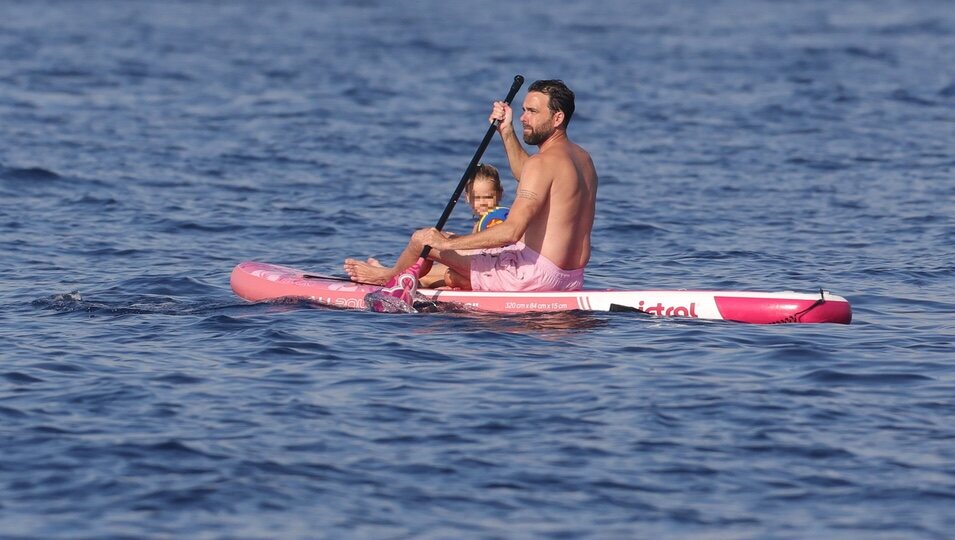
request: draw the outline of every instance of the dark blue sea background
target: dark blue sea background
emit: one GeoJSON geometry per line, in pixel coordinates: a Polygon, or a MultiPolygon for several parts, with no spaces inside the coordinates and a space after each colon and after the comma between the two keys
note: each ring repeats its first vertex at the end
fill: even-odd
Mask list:
{"type": "MultiPolygon", "coordinates": [[[[955,8],[944,0],[800,1],[770,0],[550,2],[344,1],[1,1],[0,12],[0,533],[3,538],[515,538],[874,539],[951,538],[955,523],[955,8]],[[852,325],[759,325],[647,318],[625,312],[493,316],[463,313],[380,314],[324,308],[304,303],[250,304],[232,295],[228,275],[242,260],[262,260],[340,276],[344,257],[373,255],[391,263],[413,229],[434,224],[484,134],[491,102],[504,96],[514,76],[564,79],[578,96],[569,136],[592,152],[601,180],[588,287],[830,291],[851,300],[852,325]]],[[[494,139],[483,160],[507,170],[500,140],[494,139]]],[[[447,229],[467,231],[471,217],[462,202],[447,229]]],[[[509,202],[516,184],[505,174],[509,202]]]]}

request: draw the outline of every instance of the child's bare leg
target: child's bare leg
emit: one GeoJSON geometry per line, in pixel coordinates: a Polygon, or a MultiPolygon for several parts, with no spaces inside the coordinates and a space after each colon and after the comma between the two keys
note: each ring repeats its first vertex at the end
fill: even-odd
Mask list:
{"type": "Polygon", "coordinates": [[[436,288],[444,286],[445,273],[447,267],[439,263],[435,263],[427,274],[420,276],[419,281],[422,288],[436,288]]]}
{"type": "MultiPolygon", "coordinates": [[[[371,258],[365,262],[355,259],[346,259],[343,266],[345,271],[353,281],[372,284],[383,285],[387,283],[395,276],[415,263],[423,248],[422,243],[414,235],[392,268],[382,267],[378,261],[371,258]]],[[[432,262],[427,260],[419,272],[423,275],[430,271],[432,262]]]]}

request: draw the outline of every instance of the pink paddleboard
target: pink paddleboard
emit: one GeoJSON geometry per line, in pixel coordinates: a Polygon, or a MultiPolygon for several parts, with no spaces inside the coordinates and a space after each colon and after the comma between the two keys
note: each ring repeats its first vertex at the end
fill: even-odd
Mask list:
{"type": "MultiPolygon", "coordinates": [[[[435,302],[448,302],[479,311],[506,313],[548,312],[573,310],[602,311],[638,309],[654,316],[720,320],[762,324],[789,323],[850,323],[852,316],[851,306],[846,299],[823,291],[813,293],[683,290],[585,290],[570,292],[494,292],[417,289],[419,296],[435,302]]],[[[338,308],[366,309],[365,296],[382,287],[355,283],[331,276],[312,275],[297,269],[266,263],[249,261],[238,264],[231,274],[231,285],[237,295],[249,301],[268,301],[283,298],[298,298],[338,308]]]]}

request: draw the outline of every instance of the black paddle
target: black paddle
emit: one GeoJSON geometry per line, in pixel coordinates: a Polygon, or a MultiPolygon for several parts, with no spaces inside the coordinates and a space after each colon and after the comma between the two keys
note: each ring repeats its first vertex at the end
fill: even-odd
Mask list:
{"type": "MultiPolygon", "coordinates": [[[[389,312],[414,311],[413,307],[414,295],[417,289],[417,281],[421,270],[432,247],[425,245],[415,263],[392,278],[382,289],[368,294],[365,298],[365,303],[371,310],[379,312],[389,312]]],[[[444,227],[469,179],[473,175],[479,161],[490,142],[500,121],[495,120],[490,125],[482,141],[457,186],[435,227],[439,231],[444,227]]],[[[524,82],[524,78],[520,75],[515,75],[513,83],[504,101],[510,104],[524,82]]]]}
{"type": "MultiPolygon", "coordinates": [[[[458,184],[435,227],[439,231],[443,229],[463,191],[469,179],[473,174],[482,156],[490,142],[499,123],[499,120],[494,120],[488,129],[481,143],[458,184]]],[[[512,85],[504,100],[509,106],[524,82],[523,75],[516,75],[512,85]]],[[[432,247],[426,245],[421,251],[420,258],[425,258],[429,253],[432,247]]]]}
{"type": "MultiPolygon", "coordinates": [[[[496,119],[489,127],[484,137],[446,206],[435,227],[439,231],[443,229],[463,191],[469,179],[473,174],[482,156],[493,137],[495,131],[500,122],[496,119]]],[[[425,245],[419,256],[419,260],[411,267],[406,270],[401,274],[410,274],[417,280],[417,273],[432,247],[425,245]]],[[[516,75],[504,102],[510,104],[525,81],[522,75],[516,75]]],[[[353,281],[349,278],[339,278],[327,276],[305,274],[304,278],[331,279],[346,281],[353,281]]],[[[385,287],[395,287],[399,276],[395,276],[385,287]]]]}

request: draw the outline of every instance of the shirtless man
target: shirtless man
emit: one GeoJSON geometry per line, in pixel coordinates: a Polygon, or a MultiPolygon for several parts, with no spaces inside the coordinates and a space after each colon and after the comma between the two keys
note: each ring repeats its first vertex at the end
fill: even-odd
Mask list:
{"type": "Polygon", "coordinates": [[[384,284],[396,274],[394,268],[408,268],[416,261],[424,245],[431,245],[429,259],[439,261],[451,268],[452,287],[479,290],[529,291],[579,290],[584,284],[584,268],[589,261],[591,250],[590,239],[596,208],[597,175],[590,154],[567,138],[566,129],[575,109],[573,92],[560,80],[541,80],[529,86],[521,118],[524,143],[539,146],[539,152],[532,156],[526,152],[514,133],[511,108],[504,102],[495,102],[489,121],[500,120],[498,131],[502,139],[512,172],[519,182],[516,198],[505,221],[495,227],[472,234],[452,237],[433,228],[417,230],[393,268],[383,268],[349,258],[344,263],[345,272],[355,281],[384,284]]]}

